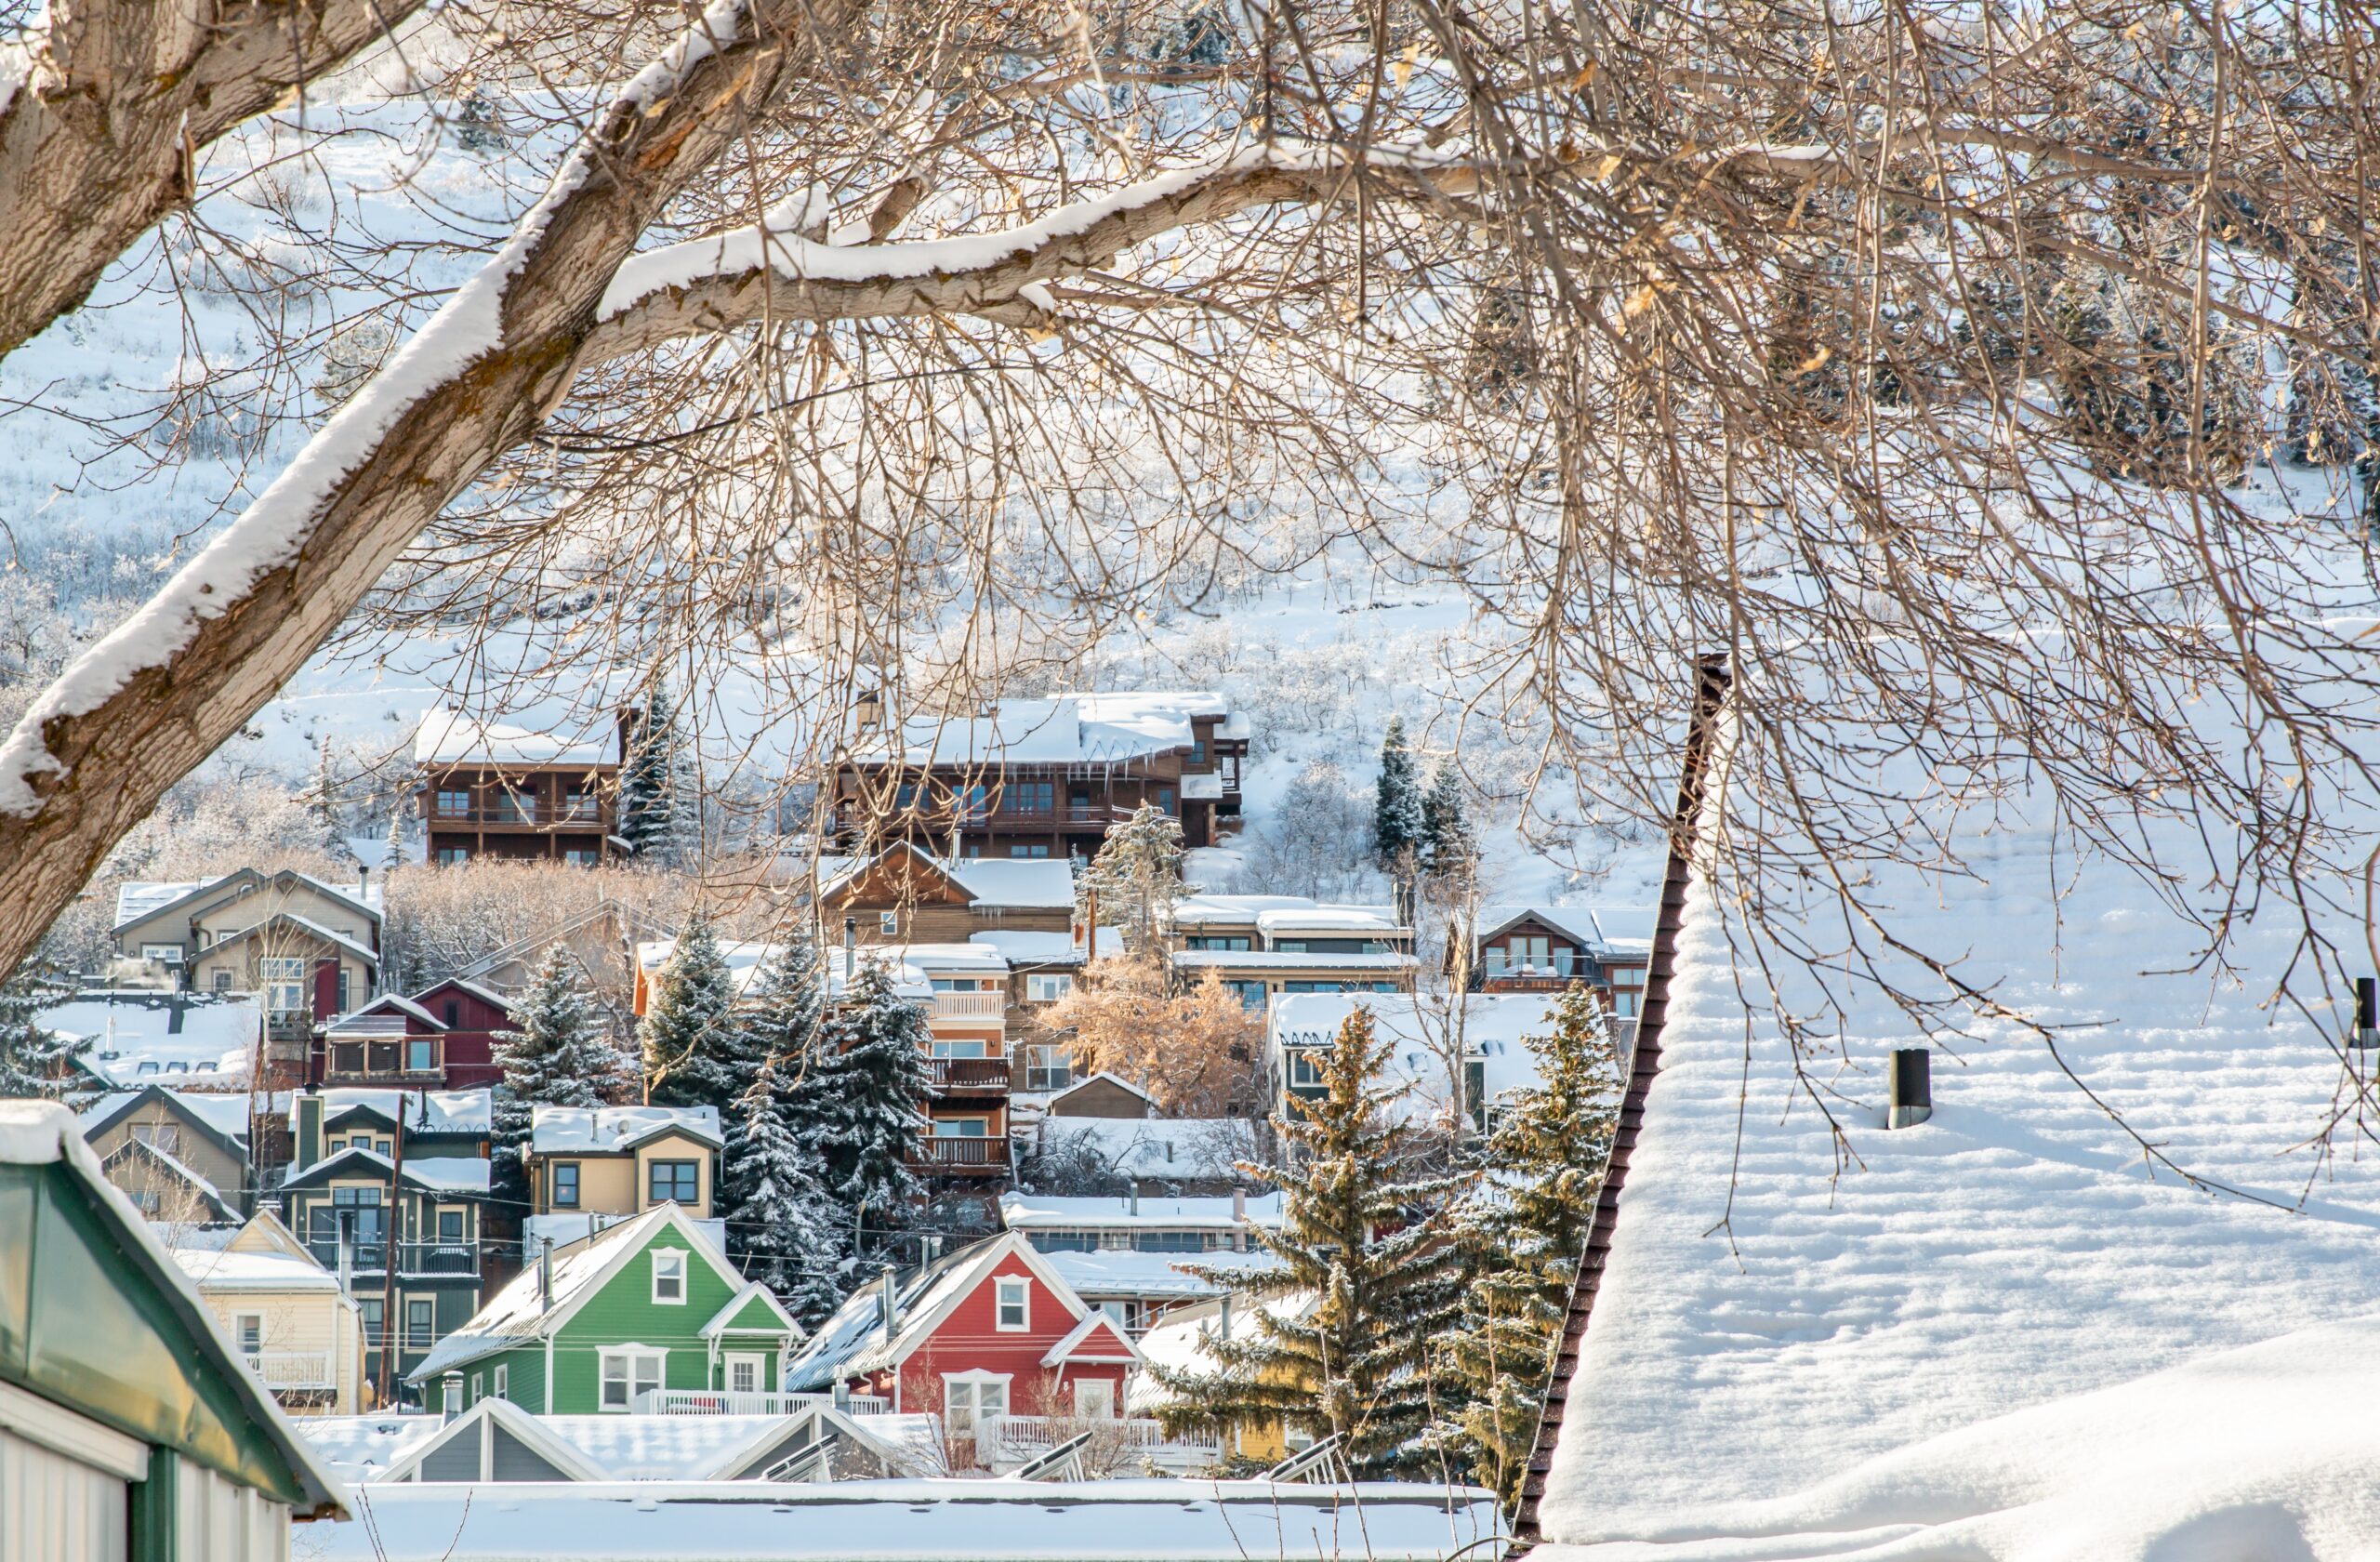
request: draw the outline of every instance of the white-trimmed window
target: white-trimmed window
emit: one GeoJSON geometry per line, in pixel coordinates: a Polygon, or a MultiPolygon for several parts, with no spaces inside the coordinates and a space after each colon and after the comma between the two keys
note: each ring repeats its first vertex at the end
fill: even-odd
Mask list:
{"type": "Polygon", "coordinates": [[[682,1250],[656,1249],[652,1251],[651,1299],[655,1304],[683,1304],[687,1300],[686,1265],[687,1252],[682,1250]]]}
{"type": "Polygon", "coordinates": [[[509,1364],[499,1363],[493,1369],[493,1388],[496,1398],[509,1398],[509,1364]]]}
{"type": "Polygon", "coordinates": [[[945,1375],[945,1420],[950,1436],[969,1438],[974,1436],[980,1418],[1007,1414],[1011,1376],[978,1370],[945,1375]]]}
{"type": "Polygon", "coordinates": [[[305,978],[307,962],[300,957],[264,957],[259,960],[259,974],[266,992],[268,1012],[276,1014],[299,1013],[305,1007],[305,978]]]}
{"type": "Polygon", "coordinates": [[[1004,1332],[1025,1331],[1029,1330],[1030,1280],[1024,1277],[1006,1277],[996,1279],[996,1330],[1004,1332]]]}
{"type": "Polygon", "coordinates": [[[761,1353],[728,1353],[723,1357],[725,1390],[736,1394],[756,1394],[769,1391],[772,1385],[767,1381],[767,1357],[761,1353]]]}
{"type": "Polygon", "coordinates": [[[1079,1420],[1114,1420],[1116,1415],[1115,1383],[1108,1378],[1078,1379],[1074,1385],[1075,1411],[1079,1420]]]}
{"type": "Polygon", "coordinates": [[[666,1351],[631,1344],[600,1351],[599,1409],[605,1412],[625,1412],[633,1409],[640,1395],[663,1387],[666,1351]]]}
{"type": "Polygon", "coordinates": [[[235,1329],[240,1351],[246,1356],[257,1356],[262,1351],[263,1315],[256,1313],[243,1313],[235,1315],[235,1329]]]}
{"type": "Polygon", "coordinates": [[[1027,973],[1025,978],[1025,997],[1028,1003],[1053,1003],[1066,997],[1072,989],[1073,980],[1071,974],[1061,973],[1027,973]]]}
{"type": "Polygon", "coordinates": [[[184,955],[183,947],[180,944],[143,943],[140,946],[141,960],[178,966],[183,962],[184,955]]]}
{"type": "Polygon", "coordinates": [[[901,928],[898,911],[887,910],[879,912],[879,935],[886,937],[897,936],[901,928]]]}
{"type": "Polygon", "coordinates": [[[484,1397],[484,1389],[483,1373],[475,1370],[471,1375],[470,1382],[469,1403],[476,1404],[484,1397]]]}

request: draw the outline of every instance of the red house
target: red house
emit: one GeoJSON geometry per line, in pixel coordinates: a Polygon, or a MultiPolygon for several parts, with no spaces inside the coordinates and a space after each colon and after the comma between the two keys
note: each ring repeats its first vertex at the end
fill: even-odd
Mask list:
{"type": "Polygon", "coordinates": [[[448,980],[410,998],[389,994],[319,1027],[311,1084],[467,1090],[500,1083],[503,1072],[493,1058],[498,1034],[513,1030],[505,999],[490,990],[463,980],[448,980]]]}
{"type": "Polygon", "coordinates": [[[499,1083],[503,1075],[493,1055],[500,1037],[517,1030],[509,1015],[509,1002],[498,993],[469,981],[452,978],[414,995],[412,1001],[433,1016],[443,1029],[444,1055],[450,1089],[467,1089],[499,1083]]]}
{"type": "Polygon", "coordinates": [[[795,1392],[830,1390],[839,1384],[892,1400],[894,1411],[940,1414],[958,1463],[969,1462],[984,1418],[998,1416],[1108,1421],[1120,1414],[1126,1376],[1140,1361],[1139,1354],[1110,1316],[1087,1304],[1017,1232],[984,1240],[909,1272],[863,1288],[820,1328],[788,1370],[787,1387],[795,1392]]]}

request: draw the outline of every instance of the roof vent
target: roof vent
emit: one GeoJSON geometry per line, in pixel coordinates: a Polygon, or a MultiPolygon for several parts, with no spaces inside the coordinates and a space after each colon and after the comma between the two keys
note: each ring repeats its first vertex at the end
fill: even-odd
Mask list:
{"type": "Polygon", "coordinates": [[[1888,1104],[1888,1128],[1896,1130],[1917,1125],[1930,1119],[1932,1109],[1930,1094],[1930,1050],[1924,1048],[1895,1049],[1892,1053],[1888,1104]]]}
{"type": "Polygon", "coordinates": [[[2351,1047],[2361,1050],[2380,1049],[2380,978],[2366,976],[2356,979],[2356,1010],[2355,1027],[2350,1042],[2351,1047]]]}

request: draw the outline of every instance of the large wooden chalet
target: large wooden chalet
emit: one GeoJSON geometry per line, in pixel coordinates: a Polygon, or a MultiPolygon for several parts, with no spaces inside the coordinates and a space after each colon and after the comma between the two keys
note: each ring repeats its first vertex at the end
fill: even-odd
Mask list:
{"type": "Polygon", "coordinates": [[[421,775],[418,806],[427,827],[429,861],[449,865],[481,857],[555,860],[593,867],[612,856],[619,773],[626,732],[615,737],[576,739],[472,720],[443,708],[427,713],[416,736],[416,761],[421,775]]]}
{"type": "Polygon", "coordinates": [[[975,716],[917,716],[888,724],[879,704],[864,698],[853,739],[839,761],[833,790],[835,833],[847,849],[863,849],[892,839],[906,839],[956,856],[1086,858],[1095,854],[1109,827],[1149,802],[1181,820],[1185,845],[1206,847],[1238,827],[1250,726],[1217,694],[1162,693],[1066,694],[1051,699],[1001,699],[975,716]]]}

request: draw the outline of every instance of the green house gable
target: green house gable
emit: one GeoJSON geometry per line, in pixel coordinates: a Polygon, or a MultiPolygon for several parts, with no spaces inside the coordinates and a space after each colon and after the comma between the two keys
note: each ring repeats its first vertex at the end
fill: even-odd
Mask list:
{"type": "MultiPolygon", "coordinates": [[[[722,1390],[730,1354],[762,1353],[769,1365],[765,1388],[776,1388],[774,1367],[799,1332],[768,1295],[747,1286],[705,1237],[678,1219],[648,1219],[641,1233],[611,1237],[625,1249],[607,1257],[600,1276],[556,1298],[549,1322],[487,1344],[421,1384],[426,1406],[443,1410],[446,1376],[462,1377],[462,1408],[495,1396],[538,1413],[584,1414],[626,1410],[644,1389],[722,1390]],[[604,1391],[607,1366],[613,1378],[609,1404],[604,1391]]],[[[537,1283],[534,1268],[514,1285],[537,1283]]]]}

